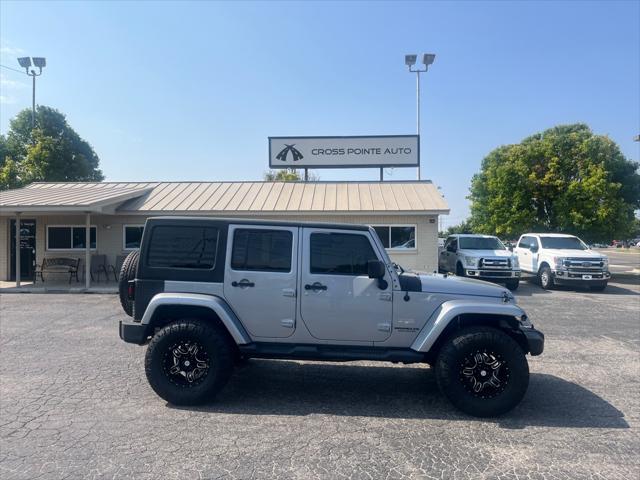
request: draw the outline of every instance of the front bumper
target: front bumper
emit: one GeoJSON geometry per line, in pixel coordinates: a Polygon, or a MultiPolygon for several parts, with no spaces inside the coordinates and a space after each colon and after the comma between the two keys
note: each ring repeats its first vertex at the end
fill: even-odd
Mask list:
{"type": "Polygon", "coordinates": [[[532,356],[536,356],[542,354],[544,349],[544,334],[541,332],[533,328],[525,328],[520,330],[524,335],[527,342],[529,352],[532,356]]]}
{"type": "Polygon", "coordinates": [[[492,270],[471,268],[465,270],[466,277],[484,279],[494,281],[505,281],[511,279],[519,279],[521,275],[521,270],[492,270]]]}
{"type": "Polygon", "coordinates": [[[610,280],[611,276],[610,271],[590,272],[579,272],[564,270],[553,270],[554,279],[554,283],[560,285],[587,285],[595,283],[601,283],[610,280]]]}
{"type": "Polygon", "coordinates": [[[145,344],[149,336],[149,330],[148,325],[136,322],[120,321],[119,324],[119,335],[122,340],[126,342],[141,345],[145,344]]]}

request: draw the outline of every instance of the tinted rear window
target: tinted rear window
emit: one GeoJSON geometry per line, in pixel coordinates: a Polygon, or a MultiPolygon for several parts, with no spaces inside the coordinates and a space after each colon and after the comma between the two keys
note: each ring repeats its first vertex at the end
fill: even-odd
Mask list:
{"type": "Polygon", "coordinates": [[[147,256],[147,262],[150,267],[171,268],[210,269],[215,268],[219,236],[219,229],[214,227],[178,226],[156,226],[153,230],[147,256]]]}
{"type": "Polygon", "coordinates": [[[363,235],[331,233],[312,233],[310,239],[311,258],[309,271],[313,274],[335,274],[358,275],[368,275],[368,260],[378,260],[367,237],[363,235]]]}
{"type": "Polygon", "coordinates": [[[293,235],[290,231],[280,230],[250,229],[237,229],[234,233],[231,267],[235,270],[289,272],[291,268],[292,244],[293,235]]]}

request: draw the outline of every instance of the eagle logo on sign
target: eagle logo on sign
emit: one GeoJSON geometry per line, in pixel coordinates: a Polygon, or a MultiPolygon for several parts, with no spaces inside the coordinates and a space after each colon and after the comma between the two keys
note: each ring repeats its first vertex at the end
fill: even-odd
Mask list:
{"type": "Polygon", "coordinates": [[[295,162],[304,158],[300,151],[295,148],[295,144],[288,145],[286,143],[284,148],[277,154],[276,159],[285,162],[290,151],[291,152],[293,161],[295,162]]]}

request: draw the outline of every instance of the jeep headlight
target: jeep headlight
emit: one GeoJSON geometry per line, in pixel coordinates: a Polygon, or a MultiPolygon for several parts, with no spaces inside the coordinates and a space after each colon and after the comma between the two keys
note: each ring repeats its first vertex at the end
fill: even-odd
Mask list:
{"type": "Polygon", "coordinates": [[[519,261],[518,257],[517,256],[513,256],[512,259],[512,264],[513,268],[518,269],[520,268],[519,261]]]}
{"type": "Polygon", "coordinates": [[[609,265],[609,261],[608,257],[603,257],[602,259],[603,269],[607,270],[609,265]]]}
{"type": "Polygon", "coordinates": [[[464,256],[464,261],[466,266],[471,267],[476,267],[477,265],[478,259],[474,257],[464,256]]]}
{"type": "Polygon", "coordinates": [[[556,269],[560,269],[563,268],[563,263],[565,259],[564,257],[553,257],[554,262],[555,266],[556,269]]]}

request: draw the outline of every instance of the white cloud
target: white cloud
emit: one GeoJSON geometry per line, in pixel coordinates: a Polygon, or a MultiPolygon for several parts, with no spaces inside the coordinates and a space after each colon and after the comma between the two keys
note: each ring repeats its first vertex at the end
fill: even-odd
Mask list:
{"type": "Polygon", "coordinates": [[[8,105],[9,104],[14,104],[16,103],[16,99],[15,98],[3,95],[0,95],[0,104],[4,104],[8,105]]]}
{"type": "Polygon", "coordinates": [[[4,90],[4,89],[8,90],[15,89],[21,89],[27,87],[27,83],[14,80],[7,78],[4,74],[0,74],[0,88],[4,90]]]}
{"type": "Polygon", "coordinates": [[[9,46],[5,44],[0,47],[0,54],[10,56],[20,55],[24,53],[24,50],[20,48],[9,46]]]}

